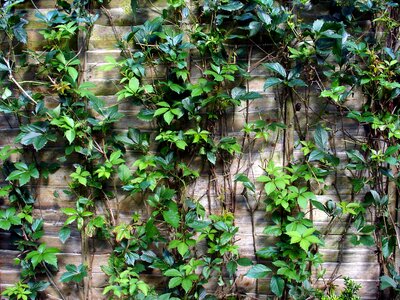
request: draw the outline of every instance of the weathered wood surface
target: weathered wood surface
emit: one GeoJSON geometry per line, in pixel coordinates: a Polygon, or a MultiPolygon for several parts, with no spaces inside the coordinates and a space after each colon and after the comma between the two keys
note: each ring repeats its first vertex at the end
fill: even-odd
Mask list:
{"type": "MultiPolygon", "coordinates": [[[[80,263],[80,237],[76,230],[72,230],[72,236],[65,245],[58,240],[58,232],[66,217],[60,213],[60,208],[74,206],[73,199],[62,193],[62,189],[68,186],[70,165],[66,169],[61,169],[47,179],[36,182],[33,187],[38,200],[35,205],[35,215],[44,219],[45,235],[42,240],[50,246],[59,248],[62,252],[58,255],[60,268],[56,278],[60,277],[67,263],[80,263]],[[56,190],[59,194],[58,199],[53,195],[56,190]]],[[[325,278],[328,279],[335,268],[339,265],[339,274],[350,277],[362,284],[361,296],[365,299],[375,299],[379,276],[374,247],[353,247],[346,237],[342,254],[339,249],[339,242],[344,234],[347,238],[352,232],[344,233],[345,218],[341,221],[334,222],[320,250],[324,257],[326,272],[325,278]],[[341,263],[337,262],[339,256],[343,256],[341,263]]],[[[95,12],[101,15],[90,34],[89,49],[86,53],[86,62],[85,79],[96,84],[94,91],[111,105],[116,104],[116,95],[120,76],[116,70],[102,71],[99,67],[105,64],[105,56],[119,57],[120,53],[115,47],[116,39],[108,17],[96,7],[95,12]]],[[[253,121],[261,118],[268,121],[279,121],[277,100],[273,90],[263,91],[266,72],[262,67],[257,67],[250,73],[249,90],[262,93],[262,98],[252,101],[249,108],[249,119],[253,121]]],[[[342,126],[351,136],[363,138],[364,134],[363,128],[356,127],[355,121],[340,118],[331,104],[321,105],[321,99],[314,95],[309,107],[316,112],[323,108],[331,113],[324,121],[335,131],[335,146],[339,157],[344,161],[346,147],[352,147],[343,141],[342,126]]],[[[14,237],[9,233],[0,231],[0,290],[18,280],[18,268],[13,264],[13,260],[18,254],[13,243],[14,237]]],[[[239,184],[237,191],[236,224],[239,228],[237,244],[240,248],[241,255],[255,260],[251,230],[251,219],[245,202],[241,194],[242,188],[239,184]]],[[[110,247],[101,241],[96,241],[93,251],[93,299],[101,299],[102,288],[105,284],[105,277],[99,266],[106,264],[110,247]]],[[[112,0],[107,7],[119,36],[123,36],[134,23],[130,13],[130,0],[112,0]]],[[[118,106],[125,115],[115,127],[117,133],[123,132],[132,127],[153,132],[154,124],[141,121],[135,117],[140,108],[127,102],[123,102],[118,106]]],[[[33,17],[37,11],[28,3],[22,10],[30,22],[28,26],[28,49],[42,50],[44,44],[43,37],[37,32],[44,26],[33,17]]],[[[263,227],[271,221],[264,211],[264,206],[260,205],[254,216],[256,227],[256,250],[272,244],[277,240],[262,233],[263,227]]],[[[0,115],[0,147],[13,144],[18,131],[18,121],[10,116],[0,115]]],[[[282,141],[279,137],[277,144],[271,143],[267,149],[256,146],[252,154],[253,166],[253,176],[261,175],[263,170],[259,167],[264,159],[269,156],[273,146],[278,155],[274,156],[277,161],[281,160],[282,141]]],[[[145,217],[147,210],[142,202],[129,197],[120,203],[121,220],[129,221],[131,212],[137,211],[145,217]]],[[[229,112],[228,122],[230,134],[242,138],[241,130],[245,122],[243,109],[239,107],[236,111],[229,112]]],[[[202,176],[191,190],[194,196],[202,199],[203,204],[207,207],[207,197],[203,197],[207,189],[207,171],[203,170],[202,176]]],[[[249,299],[256,294],[254,280],[239,276],[238,284],[240,292],[247,293],[249,299]]],[[[351,188],[348,178],[342,175],[337,181],[342,200],[350,200],[351,188]]],[[[63,152],[63,144],[50,143],[42,153],[42,159],[53,158],[63,152]]],[[[324,213],[314,210],[313,218],[321,232],[329,225],[329,219],[324,213]]],[[[323,202],[330,200],[339,201],[334,190],[322,191],[321,187],[316,186],[312,188],[319,193],[318,199],[323,202]]],[[[272,299],[267,287],[270,279],[260,280],[258,299],[272,299]]],[[[142,23],[148,19],[156,16],[155,11],[144,6],[138,14],[137,23],[142,23]]],[[[34,3],[40,8],[40,13],[45,13],[55,7],[55,0],[41,0],[34,3]]],[[[359,93],[355,92],[346,105],[357,110],[362,104],[359,93]]],[[[68,284],[59,284],[69,299],[76,299],[79,295],[72,294],[68,284]]],[[[157,274],[150,274],[145,277],[154,284],[165,284],[157,274]]],[[[233,171],[245,169],[244,163],[248,157],[245,153],[241,161],[243,165],[238,168],[236,160],[231,167],[233,171]]],[[[264,55],[255,51],[250,61],[252,65],[257,63],[264,55]]],[[[57,104],[57,99],[48,94],[46,103],[51,107],[57,104]]],[[[130,151],[127,156],[128,162],[133,163],[139,154],[130,151]]],[[[305,125],[304,111],[300,110],[296,115],[301,124],[305,125]]],[[[149,70],[148,76],[162,73],[163,65],[156,70],[149,70]]],[[[196,80],[200,75],[197,68],[193,68],[191,79],[196,80]]],[[[20,78],[29,78],[35,74],[28,69],[20,78]]],[[[211,203],[212,209],[216,211],[221,207],[214,199],[211,203]]],[[[308,14],[308,18],[315,18],[316,8],[308,14]]],[[[154,4],[160,8],[165,5],[165,1],[159,1],[154,4]]],[[[50,287],[48,299],[53,299],[54,291],[50,287]]],[[[326,180],[325,185],[331,185],[334,179],[331,177],[326,180]]],[[[340,278],[334,282],[342,287],[344,281],[340,278]]],[[[296,149],[293,156],[300,157],[302,152],[296,149]]],[[[321,5],[319,15],[326,13],[321,5]]],[[[191,63],[197,63],[194,56],[191,63]]],[[[200,171],[202,162],[198,162],[200,171]]],[[[115,200],[111,204],[115,209],[115,200]]],[[[241,274],[245,273],[246,269],[242,269],[241,274]]],[[[5,201],[0,205],[8,205],[5,201]]],[[[124,198],[122,194],[118,198],[124,198]]]]}

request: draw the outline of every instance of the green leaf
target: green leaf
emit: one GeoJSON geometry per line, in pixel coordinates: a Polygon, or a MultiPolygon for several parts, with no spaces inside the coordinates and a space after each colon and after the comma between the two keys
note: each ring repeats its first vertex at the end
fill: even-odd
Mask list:
{"type": "Polygon", "coordinates": [[[267,79],[264,84],[264,91],[271,87],[273,87],[273,86],[281,84],[283,81],[284,80],[274,77],[271,77],[267,78],[267,79]]]}
{"type": "Polygon", "coordinates": [[[56,55],[56,59],[64,65],[66,65],[67,62],[63,53],[64,52],[60,52],[56,55]]]}
{"type": "Polygon", "coordinates": [[[163,116],[164,119],[167,124],[170,125],[173,119],[174,119],[174,115],[171,111],[167,111],[163,116]]]}
{"type": "Polygon", "coordinates": [[[175,142],[175,143],[177,147],[178,148],[184,150],[185,150],[185,149],[187,145],[187,143],[183,140],[179,140],[175,142]]]}
{"type": "Polygon", "coordinates": [[[250,269],[246,275],[247,277],[252,278],[258,279],[266,277],[271,271],[271,269],[261,264],[256,264],[250,269]]]}
{"type": "Polygon", "coordinates": [[[281,297],[283,294],[285,283],[283,279],[281,277],[277,276],[272,276],[270,283],[270,286],[271,290],[276,296],[281,297]]]}
{"type": "Polygon", "coordinates": [[[182,283],[182,277],[174,277],[170,279],[168,286],[170,288],[172,288],[176,287],[182,283]]]}
{"type": "Polygon", "coordinates": [[[321,242],[321,241],[318,237],[314,235],[309,235],[311,236],[307,236],[306,239],[309,242],[313,244],[320,244],[321,242]]]}
{"type": "Polygon", "coordinates": [[[78,267],[72,264],[67,264],[69,265],[66,265],[67,272],[63,273],[60,279],[60,282],[70,282],[72,281],[78,283],[82,281],[85,276],[87,276],[87,273],[86,268],[84,265],[80,264],[78,267]]]}
{"type": "Polygon", "coordinates": [[[40,254],[36,253],[36,254],[31,256],[30,258],[33,268],[36,268],[37,265],[42,262],[42,258],[40,254]]]}
{"type": "Polygon", "coordinates": [[[61,228],[59,232],[59,237],[60,241],[64,244],[68,238],[69,238],[71,233],[71,229],[69,227],[65,227],[65,226],[61,228]]]}
{"type": "Polygon", "coordinates": [[[35,178],[39,178],[39,172],[36,167],[32,164],[29,165],[29,167],[24,163],[15,163],[15,167],[18,169],[10,173],[6,179],[7,180],[19,180],[20,187],[21,186],[22,186],[29,182],[29,181],[32,177],[35,178]]]}
{"type": "Polygon", "coordinates": [[[307,208],[308,203],[308,199],[303,196],[300,195],[297,200],[298,204],[299,204],[300,208],[305,209],[307,208]]]}
{"type": "Polygon", "coordinates": [[[307,252],[311,244],[307,239],[302,239],[300,242],[300,246],[303,250],[307,252]]]}
{"type": "Polygon", "coordinates": [[[252,265],[252,260],[248,258],[242,257],[244,258],[239,258],[237,261],[238,265],[243,266],[248,266],[252,265]]]}
{"type": "Polygon", "coordinates": [[[139,81],[136,77],[132,77],[129,81],[129,82],[128,86],[132,93],[134,94],[138,91],[139,87],[139,81]]]}
{"type": "Polygon", "coordinates": [[[296,78],[294,79],[293,79],[288,82],[288,86],[291,87],[307,87],[307,85],[303,80],[296,78]]]}
{"type": "Polygon", "coordinates": [[[384,258],[388,258],[394,251],[396,243],[395,242],[394,243],[392,238],[390,238],[386,237],[382,239],[382,253],[384,257],[384,258]]]}
{"type": "Polygon", "coordinates": [[[391,155],[395,153],[400,150],[400,145],[396,145],[388,147],[386,151],[385,152],[385,156],[391,155]]]}
{"type": "Polygon", "coordinates": [[[169,107],[162,107],[160,108],[159,108],[154,112],[153,117],[155,117],[161,115],[162,115],[169,110],[169,107]]]}
{"type": "Polygon", "coordinates": [[[286,78],[287,74],[285,69],[284,68],[281,64],[276,62],[277,63],[269,63],[263,64],[267,69],[273,72],[277,73],[283,77],[281,78],[286,78]]]}
{"type": "Polygon", "coordinates": [[[324,21],[320,19],[316,20],[315,20],[312,26],[312,28],[313,32],[318,33],[321,31],[323,24],[324,26],[324,21]]]}
{"type": "Polygon", "coordinates": [[[20,127],[21,133],[17,136],[16,141],[24,145],[33,145],[36,151],[40,150],[46,145],[48,141],[56,141],[57,138],[56,135],[49,132],[49,127],[47,122],[35,122],[37,123],[25,125],[20,127]]]}
{"type": "Polygon", "coordinates": [[[125,257],[125,262],[129,265],[130,265],[134,266],[137,259],[138,260],[140,258],[139,254],[132,252],[127,252],[126,254],[125,252],[124,259],[125,257]]]}
{"type": "Polygon", "coordinates": [[[180,219],[179,213],[176,208],[176,210],[169,209],[169,210],[162,212],[164,220],[173,227],[176,228],[178,228],[180,219]]]}
{"type": "Polygon", "coordinates": [[[1,219],[0,220],[0,229],[2,229],[8,231],[11,227],[11,222],[9,220],[1,219]]]}
{"type": "Polygon", "coordinates": [[[222,5],[219,7],[222,11],[223,10],[231,12],[236,11],[240,9],[245,5],[239,1],[232,0],[234,1],[229,1],[228,4],[222,5]]]}
{"type": "Polygon", "coordinates": [[[78,77],[79,73],[78,72],[75,68],[71,67],[67,67],[69,68],[67,69],[68,73],[71,77],[74,80],[72,81],[76,81],[78,77]]]}
{"type": "Polygon", "coordinates": [[[267,25],[270,25],[272,21],[272,20],[271,16],[266,13],[265,12],[263,9],[259,8],[257,10],[257,15],[262,22],[267,25]]]}
{"type": "Polygon", "coordinates": [[[276,186],[274,182],[271,181],[269,182],[265,185],[265,191],[267,195],[269,195],[276,190],[276,186]]]}
{"type": "Polygon", "coordinates": [[[237,173],[239,174],[235,175],[235,181],[242,182],[244,186],[250,190],[250,191],[255,192],[255,186],[246,175],[242,173],[237,173]]]}
{"type": "Polygon", "coordinates": [[[314,139],[317,147],[321,150],[327,150],[328,136],[328,132],[320,125],[318,125],[315,131],[314,135],[314,139]]]}
{"type": "Polygon", "coordinates": [[[322,160],[325,156],[325,153],[323,151],[316,149],[317,150],[313,150],[310,154],[308,160],[310,162],[314,161],[318,161],[322,160]]]}
{"type": "Polygon", "coordinates": [[[75,137],[76,134],[74,129],[70,129],[64,132],[65,136],[67,139],[70,145],[73,141],[74,141],[75,137]]]}
{"type": "Polygon", "coordinates": [[[289,231],[285,233],[291,237],[291,242],[290,242],[291,244],[295,243],[299,243],[302,239],[302,237],[300,233],[296,231],[289,231]]]}
{"type": "Polygon", "coordinates": [[[142,293],[146,296],[147,296],[149,291],[149,287],[145,282],[141,281],[140,281],[138,282],[137,283],[137,288],[142,291],[142,293]]]}
{"type": "Polygon", "coordinates": [[[138,119],[149,122],[150,121],[152,121],[154,116],[154,110],[146,109],[141,109],[137,116],[138,118],[138,119]]]}
{"type": "Polygon", "coordinates": [[[207,159],[211,164],[215,165],[216,163],[216,157],[215,153],[214,153],[210,151],[208,151],[207,154],[207,159]]]}
{"type": "Polygon", "coordinates": [[[193,281],[188,278],[184,278],[182,281],[182,284],[181,284],[186,293],[188,293],[192,287],[193,283],[191,282],[193,281]]]}
{"type": "Polygon", "coordinates": [[[118,175],[119,179],[123,182],[127,182],[131,176],[131,172],[129,168],[126,165],[122,164],[118,167],[118,175]]]}
{"type": "Polygon", "coordinates": [[[375,245],[375,241],[373,236],[369,235],[362,235],[361,237],[360,235],[359,241],[361,245],[362,245],[369,246],[367,247],[373,246],[375,245]]]}
{"type": "Polygon", "coordinates": [[[61,211],[65,214],[69,216],[76,215],[77,215],[77,211],[73,208],[71,208],[67,207],[69,208],[62,208],[61,211]]]}
{"type": "Polygon", "coordinates": [[[138,0],[131,0],[131,7],[133,15],[133,17],[136,24],[137,9],[138,7],[138,0]]]}
{"type": "Polygon", "coordinates": [[[390,277],[386,275],[380,277],[380,289],[383,290],[390,287],[396,289],[398,285],[396,281],[390,277]]]}
{"type": "Polygon", "coordinates": [[[347,156],[354,162],[359,163],[366,163],[366,162],[363,155],[357,150],[353,149],[353,150],[346,151],[347,156]]]}
{"type": "Polygon", "coordinates": [[[265,175],[260,175],[262,176],[257,177],[257,182],[261,182],[265,183],[271,181],[270,177],[269,177],[265,175]]]}
{"type": "Polygon", "coordinates": [[[171,277],[180,277],[183,275],[176,269],[170,269],[164,272],[165,277],[166,276],[171,277]]]}
{"type": "Polygon", "coordinates": [[[177,246],[178,251],[182,257],[186,254],[189,249],[188,245],[184,242],[180,242],[182,243],[179,243],[178,248],[177,246]]]}
{"type": "Polygon", "coordinates": [[[250,37],[253,36],[259,32],[262,27],[262,23],[260,22],[253,21],[249,23],[248,28],[250,30],[249,35],[250,37]]]}
{"type": "Polygon", "coordinates": [[[10,70],[7,65],[1,64],[0,62],[0,71],[2,71],[9,72],[10,70]]]}

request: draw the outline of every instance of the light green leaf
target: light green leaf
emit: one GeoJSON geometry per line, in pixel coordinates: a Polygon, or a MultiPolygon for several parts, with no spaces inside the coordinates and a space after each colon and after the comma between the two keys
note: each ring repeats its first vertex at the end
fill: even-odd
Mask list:
{"type": "Polygon", "coordinates": [[[308,251],[309,248],[311,244],[307,239],[302,239],[300,242],[300,246],[304,251],[308,251]]]}
{"type": "Polygon", "coordinates": [[[186,293],[188,293],[192,287],[192,285],[193,285],[191,280],[188,278],[184,278],[182,281],[182,286],[186,293]]]}
{"type": "Polygon", "coordinates": [[[149,291],[149,287],[145,282],[141,281],[140,281],[138,282],[137,283],[137,288],[142,291],[142,293],[146,296],[147,296],[149,291]]]}
{"type": "Polygon", "coordinates": [[[173,119],[174,119],[174,115],[171,111],[167,111],[163,116],[164,119],[167,124],[170,125],[173,119]]]}
{"type": "Polygon", "coordinates": [[[301,195],[300,195],[297,200],[297,201],[299,205],[302,209],[306,209],[308,204],[308,199],[301,195]]]}
{"type": "Polygon", "coordinates": [[[65,136],[67,139],[70,145],[74,140],[76,135],[76,134],[74,129],[70,129],[65,132],[65,136]]]}
{"type": "Polygon", "coordinates": [[[74,68],[72,67],[68,67],[68,69],[67,70],[69,75],[70,75],[74,82],[75,81],[76,81],[79,75],[78,71],[74,68]]]}
{"type": "Polygon", "coordinates": [[[168,286],[169,288],[173,288],[176,287],[182,283],[182,277],[173,277],[169,282],[168,286]]]}
{"type": "Polygon", "coordinates": [[[130,79],[129,82],[128,86],[131,92],[135,94],[138,91],[139,87],[139,80],[135,77],[134,77],[130,79]]]}
{"type": "Polygon", "coordinates": [[[269,182],[265,185],[265,191],[267,195],[269,195],[276,190],[276,186],[274,182],[271,181],[269,182]]]}
{"type": "Polygon", "coordinates": [[[170,269],[166,271],[165,271],[164,275],[170,277],[180,277],[183,275],[176,269],[170,269]]]}
{"type": "Polygon", "coordinates": [[[180,242],[182,243],[179,243],[178,248],[177,246],[178,251],[182,257],[186,254],[189,249],[188,245],[184,242],[180,242]]]}

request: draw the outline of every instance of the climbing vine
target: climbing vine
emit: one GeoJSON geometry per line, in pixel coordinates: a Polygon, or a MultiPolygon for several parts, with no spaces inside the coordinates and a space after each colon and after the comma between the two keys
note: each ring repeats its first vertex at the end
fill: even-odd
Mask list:
{"type": "MultiPolygon", "coordinates": [[[[344,276],[344,289],[340,292],[334,289],[340,267],[345,242],[374,248],[379,269],[379,299],[395,298],[400,289],[396,260],[400,237],[397,214],[399,150],[399,85],[398,1],[328,1],[329,14],[316,18],[315,1],[278,1],[266,0],[197,2],[170,0],[158,16],[132,26],[126,36],[119,35],[105,1],[55,1],[55,9],[43,12],[32,1],[10,0],[2,1],[0,25],[3,41],[0,56],[1,95],[0,110],[12,129],[19,129],[14,143],[0,149],[3,177],[0,193],[6,204],[0,212],[0,229],[13,237],[18,254],[14,261],[20,268],[20,280],[1,293],[9,299],[39,299],[51,288],[63,299],[67,299],[65,286],[76,291],[81,299],[95,299],[93,259],[98,241],[108,249],[108,261],[100,267],[105,279],[101,293],[107,299],[239,299],[247,296],[259,299],[264,284],[277,299],[357,299],[361,285],[344,276]],[[61,201],[61,192],[68,197],[70,206],[61,208],[62,222],[58,235],[60,242],[66,245],[79,236],[81,259],[80,264],[65,264],[65,272],[58,272],[61,250],[46,243],[46,224],[37,190],[56,172],[66,172],[67,188],[54,191],[55,201],[61,201]],[[96,85],[87,81],[86,57],[93,29],[99,17],[106,18],[114,30],[120,57],[106,57],[101,71],[116,71],[119,75],[118,87],[111,101],[95,94],[96,85]],[[327,277],[322,250],[334,224],[344,223],[338,246],[337,267],[327,277]],[[28,5],[36,10],[35,20],[43,26],[39,33],[44,39],[43,52],[26,48],[28,37],[23,9],[28,5]],[[240,222],[237,218],[238,206],[244,206],[250,225],[251,253],[242,253],[240,245],[240,222]],[[257,93],[250,87],[258,73],[264,85],[257,93]],[[272,98],[274,103],[270,113],[252,112],[255,106],[269,106],[272,98]],[[321,228],[315,220],[317,214],[324,214],[330,223],[321,228]],[[360,132],[348,133],[345,122],[353,122],[360,132]],[[34,75],[32,80],[22,80],[20,75],[28,69],[34,75]],[[131,106],[136,113],[132,119],[120,106],[131,106]],[[336,200],[320,201],[324,193],[334,193],[336,200]],[[131,205],[128,216],[122,208],[128,200],[141,205],[131,205]],[[255,283],[252,295],[244,286],[245,281],[255,283]],[[274,241],[269,243],[260,243],[260,233],[274,241]],[[262,230],[256,216],[261,210],[263,214],[262,230]],[[123,131],[115,129],[119,123],[129,124],[123,131]],[[240,112],[243,116],[244,124],[236,119],[240,112]]],[[[132,1],[132,21],[142,4],[132,1]]]]}

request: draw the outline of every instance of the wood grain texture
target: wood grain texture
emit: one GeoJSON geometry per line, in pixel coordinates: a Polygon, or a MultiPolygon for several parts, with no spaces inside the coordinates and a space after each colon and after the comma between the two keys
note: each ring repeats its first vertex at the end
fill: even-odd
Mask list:
{"type": "MultiPolygon", "coordinates": [[[[81,239],[78,231],[73,228],[70,239],[63,245],[58,237],[58,232],[66,218],[60,211],[61,208],[74,206],[74,199],[61,191],[68,186],[72,165],[67,165],[48,177],[48,179],[39,181],[33,186],[37,199],[34,212],[35,216],[43,218],[45,234],[41,241],[62,251],[58,256],[60,269],[56,276],[57,280],[65,270],[65,265],[69,263],[80,264],[81,239]],[[59,197],[53,195],[58,191],[59,197]]],[[[379,274],[374,247],[352,246],[347,238],[355,231],[344,232],[344,218],[334,222],[320,251],[325,260],[323,267],[327,270],[324,278],[328,279],[335,268],[339,267],[339,274],[350,277],[362,284],[361,294],[363,299],[374,299],[377,291],[379,274]],[[346,236],[343,253],[340,254],[339,242],[343,234],[346,236]],[[342,263],[336,262],[341,254],[342,263]]],[[[105,64],[105,56],[120,58],[120,52],[115,46],[117,41],[109,19],[102,11],[97,8],[93,11],[101,16],[90,34],[89,49],[86,53],[86,62],[85,79],[95,84],[94,92],[110,105],[116,104],[116,92],[120,89],[119,82],[120,76],[117,70],[104,71],[99,68],[105,64]]],[[[265,78],[268,74],[261,65],[252,70],[248,84],[249,90],[260,93],[262,97],[251,102],[249,108],[249,120],[279,121],[279,103],[273,89],[263,90],[265,78]]],[[[311,97],[309,109],[316,113],[323,109],[332,113],[325,120],[327,126],[334,130],[335,139],[330,143],[335,146],[339,157],[344,161],[346,159],[345,150],[352,146],[344,142],[343,128],[349,135],[362,139],[365,133],[363,128],[356,127],[357,122],[338,116],[335,106],[325,103],[316,94],[311,97]]],[[[255,260],[251,230],[251,218],[241,192],[243,188],[239,183],[236,198],[235,224],[239,227],[237,242],[242,256],[255,260]]],[[[17,281],[19,272],[13,261],[19,253],[13,243],[16,237],[7,232],[0,231],[0,290],[17,281]]],[[[91,292],[93,299],[106,299],[101,293],[107,279],[101,271],[101,265],[106,264],[111,247],[102,241],[97,241],[92,245],[93,263],[93,288],[91,292]]],[[[107,6],[118,34],[122,36],[131,30],[130,26],[134,24],[130,9],[130,0],[111,0],[107,6]]],[[[139,120],[136,115],[141,108],[126,101],[118,105],[124,116],[114,129],[116,134],[126,132],[129,127],[133,127],[151,132],[155,131],[154,124],[139,120]]],[[[255,291],[255,280],[244,277],[245,269],[240,269],[238,284],[239,291],[244,295],[242,299],[272,299],[268,286],[270,278],[259,280],[259,290],[255,291]]],[[[250,156],[253,163],[252,176],[256,177],[264,172],[260,167],[273,148],[277,153],[274,158],[279,162],[282,158],[283,141],[280,136],[276,141],[271,141],[266,149],[257,144],[250,156]]],[[[20,9],[30,22],[28,26],[28,43],[26,48],[41,51],[44,44],[43,38],[38,31],[44,26],[34,18],[36,12],[29,3],[20,9]]],[[[271,224],[270,216],[264,212],[264,206],[262,202],[254,215],[256,227],[256,250],[274,244],[277,238],[263,234],[263,229],[266,224],[271,224]]],[[[18,120],[11,116],[0,114],[0,147],[13,144],[18,131],[18,120]]],[[[203,171],[199,180],[188,191],[207,207],[206,191],[208,179],[204,161],[196,161],[193,168],[203,171]]],[[[128,197],[121,202],[121,220],[129,221],[131,212],[139,212],[144,219],[148,213],[142,200],[128,197]]],[[[242,135],[241,130],[245,122],[243,106],[228,113],[229,134],[237,137],[241,142],[242,135]]],[[[323,203],[331,199],[336,202],[340,201],[332,187],[335,177],[330,175],[323,185],[314,184],[311,188],[318,194],[317,199],[323,203]]],[[[41,161],[56,157],[64,151],[62,143],[50,143],[40,154],[41,161]]],[[[337,184],[342,200],[349,201],[351,194],[351,185],[345,174],[337,178],[337,184]]],[[[319,230],[323,233],[329,222],[329,217],[322,212],[314,210],[313,217],[319,230]]],[[[140,10],[135,23],[139,24],[158,15],[153,9],[145,7],[140,10]]],[[[39,13],[45,13],[55,7],[55,0],[40,0],[34,2],[40,9],[39,13]]],[[[359,91],[355,91],[347,103],[350,108],[359,109],[363,103],[359,91]]],[[[246,169],[250,155],[246,152],[241,159],[241,165],[238,166],[238,157],[232,164],[232,171],[241,171],[246,169]]],[[[167,283],[157,274],[147,274],[142,278],[156,286],[161,286],[167,283]]],[[[59,284],[69,299],[75,299],[79,297],[68,284],[59,284]]],[[[156,70],[152,69],[147,70],[148,81],[163,72],[165,68],[159,65],[156,70]]],[[[315,8],[305,16],[312,19],[325,13],[323,5],[319,9],[315,8]]],[[[254,51],[250,64],[254,65],[265,55],[260,51],[254,51]]],[[[48,95],[45,104],[52,108],[58,104],[56,96],[48,95]]],[[[302,126],[306,125],[303,106],[301,111],[294,112],[302,126]]],[[[128,152],[127,161],[132,164],[138,157],[138,153],[128,152]]],[[[214,197],[211,206],[213,212],[220,211],[220,203],[214,197]]],[[[190,78],[194,81],[202,75],[194,66],[190,78]]],[[[56,292],[51,287],[46,291],[47,299],[55,299],[56,292]]],[[[161,10],[167,1],[157,1],[152,3],[161,10]]],[[[31,68],[21,77],[30,79],[34,74],[31,68]]],[[[295,149],[294,158],[301,158],[301,150],[295,149]]],[[[339,287],[343,287],[343,279],[339,278],[335,282],[339,287]]],[[[210,290],[217,290],[215,283],[208,286],[210,290]]],[[[196,58],[193,56],[191,63],[196,65],[196,58]]],[[[1,200],[0,204],[5,207],[8,203],[1,200]]],[[[115,209],[115,200],[110,205],[115,209]]],[[[222,173],[218,173],[218,178],[222,179],[222,173]]],[[[314,118],[312,126],[318,121],[314,118]]]]}

